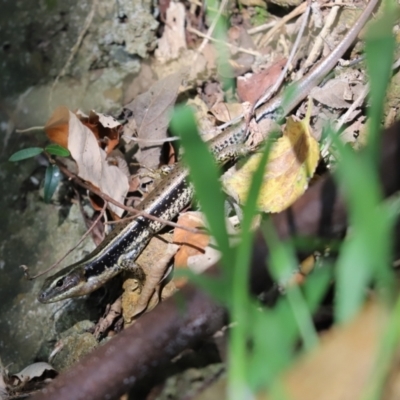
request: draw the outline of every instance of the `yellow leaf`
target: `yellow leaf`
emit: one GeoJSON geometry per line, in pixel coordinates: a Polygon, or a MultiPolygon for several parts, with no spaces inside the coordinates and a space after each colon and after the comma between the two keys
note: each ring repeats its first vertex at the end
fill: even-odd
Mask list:
{"type": "MultiPolygon", "coordinates": [[[[288,207],[305,192],[308,186],[309,179],[313,176],[319,160],[319,148],[318,143],[311,135],[307,117],[304,121],[295,122],[292,118],[288,118],[283,136],[274,143],[271,149],[267,166],[264,175],[263,183],[259,194],[258,205],[260,211],[273,213],[282,211],[288,207]]],[[[229,192],[235,194],[241,204],[245,203],[252,176],[260,161],[261,154],[256,154],[250,157],[239,171],[224,181],[226,187],[229,192]]]]}

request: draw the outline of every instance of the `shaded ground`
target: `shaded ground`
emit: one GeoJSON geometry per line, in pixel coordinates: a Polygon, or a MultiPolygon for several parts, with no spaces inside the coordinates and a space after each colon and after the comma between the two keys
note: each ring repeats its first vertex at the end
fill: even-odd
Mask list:
{"type": "MultiPolygon", "coordinates": [[[[43,131],[28,133],[15,133],[14,128],[27,128],[33,126],[43,126],[53,109],[58,105],[65,105],[72,109],[115,111],[121,108],[124,98],[124,80],[134,76],[140,69],[140,57],[147,57],[147,51],[155,47],[155,31],[157,23],[143,3],[124,1],[115,2],[7,1],[2,7],[0,18],[0,36],[2,40],[2,62],[0,66],[1,79],[0,142],[0,179],[2,188],[0,222],[2,228],[0,232],[0,356],[4,365],[12,365],[11,370],[17,370],[33,360],[38,353],[39,338],[52,336],[55,313],[60,306],[42,306],[35,300],[41,281],[29,282],[25,280],[19,265],[25,264],[29,265],[31,273],[35,274],[47,267],[76,243],[85,229],[78,207],[62,208],[57,200],[50,205],[44,205],[36,185],[43,180],[45,159],[31,160],[15,164],[7,161],[10,155],[21,148],[43,145],[46,141],[43,131]],[[53,87],[56,78],[72,55],[73,62],[65,69],[65,76],[53,87]],[[137,22],[133,24],[122,23],[121,14],[137,22]],[[77,52],[73,50],[83,32],[85,33],[77,52]]],[[[78,259],[94,245],[88,241],[69,260],[78,259]]],[[[60,201],[69,194],[60,192],[60,201]]],[[[74,316],[73,321],[80,320],[74,316]]]]}

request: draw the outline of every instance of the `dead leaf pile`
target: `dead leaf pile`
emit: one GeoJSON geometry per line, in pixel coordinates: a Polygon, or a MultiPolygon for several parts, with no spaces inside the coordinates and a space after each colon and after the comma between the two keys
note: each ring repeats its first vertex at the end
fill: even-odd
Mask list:
{"type": "MultiPolygon", "coordinates": [[[[254,32],[252,24],[256,6],[266,13],[265,2],[258,0],[240,0],[242,9],[231,15],[231,26],[226,33],[226,60],[211,44],[216,40],[208,25],[202,5],[192,3],[189,7],[180,2],[162,0],[159,5],[163,29],[154,55],[156,60],[141,73],[151,82],[158,76],[158,80],[124,107],[124,127],[113,118],[93,112],[87,116],[63,107],[57,108],[44,128],[50,140],[68,149],[77,166],[77,176],[124,205],[129,191],[137,191],[152,180],[142,176],[162,163],[174,162],[177,158],[173,146],[165,146],[171,114],[178,97],[196,109],[196,117],[202,130],[210,135],[211,128],[244,114],[247,121],[253,106],[279,78],[287,62],[288,50],[298,27],[293,23],[280,24],[280,19],[275,19],[278,34],[274,34],[274,30],[254,32]],[[226,91],[218,80],[222,76],[236,81],[236,90],[226,91]],[[124,151],[134,153],[128,162],[115,151],[124,139],[124,151]],[[138,175],[132,180],[127,162],[139,164],[138,175]],[[259,45],[268,38],[267,45],[259,45]]],[[[207,266],[214,263],[219,255],[209,235],[204,231],[193,233],[177,228],[173,235],[165,234],[153,239],[137,260],[139,273],[125,280],[122,298],[109,307],[96,329],[95,336],[100,337],[117,324],[126,326],[136,321],[139,314],[151,309],[185,283],[185,279],[168,281],[172,265],[200,272],[207,266]]],[[[319,138],[322,125],[314,124],[311,131],[311,104],[309,113],[302,122],[292,116],[288,118],[281,137],[274,142],[271,148],[258,201],[259,210],[266,213],[280,212],[295,202],[306,190],[319,162],[319,144],[315,138],[319,138]]],[[[362,372],[356,372],[353,364],[348,369],[357,379],[351,396],[358,394],[360,382],[367,380],[372,368],[370,360],[357,353],[357,348],[348,351],[347,339],[331,340],[336,344],[329,346],[325,342],[319,351],[326,351],[316,364],[303,366],[304,372],[298,377],[287,377],[290,391],[294,387],[293,398],[322,398],[330,390],[309,387],[317,375],[324,383],[329,373],[334,374],[336,366],[342,367],[341,351],[361,358],[366,365],[362,372]],[[321,365],[328,357],[333,362],[325,368],[321,365]]],[[[331,80],[322,88],[315,88],[312,93],[314,114],[326,119],[346,111],[365,88],[362,73],[347,72],[331,80]]],[[[234,174],[227,174],[223,179],[226,191],[242,205],[246,202],[252,177],[259,164],[261,154],[254,154],[241,165],[234,174]]],[[[180,215],[177,223],[183,227],[200,229],[206,226],[201,213],[187,212],[180,215]]],[[[286,78],[301,65],[311,46],[305,38],[299,52],[299,58],[290,62],[293,66],[286,78]]],[[[340,379],[350,384],[351,378],[340,371],[336,371],[334,392],[337,398],[346,394],[340,386],[340,379]]],[[[256,127],[254,121],[248,125],[254,143],[267,135],[260,122],[256,127]]],[[[370,357],[374,350],[370,335],[375,335],[374,327],[363,337],[358,324],[354,329],[368,347],[370,357]]],[[[360,318],[367,327],[376,319],[376,307],[371,307],[360,318]]],[[[357,108],[348,118],[360,131],[364,123],[357,108]]],[[[310,24],[308,37],[320,33],[315,17],[310,24]]],[[[110,209],[120,218],[124,211],[120,208],[110,204],[110,209]]],[[[40,373],[23,370],[18,379],[40,373]]],[[[303,276],[293,278],[293,284],[302,283],[303,276]]],[[[137,93],[131,84],[125,94],[137,93]]],[[[299,115],[305,115],[304,105],[297,110],[299,115]]],[[[322,17],[320,5],[315,5],[322,17]]],[[[219,10],[224,14],[233,10],[219,10]]]]}
{"type": "Polygon", "coordinates": [[[27,366],[19,372],[12,375],[10,375],[6,369],[1,368],[0,375],[0,399],[5,400],[11,398],[11,395],[18,395],[22,393],[27,394],[25,393],[33,392],[42,388],[44,384],[49,382],[58,375],[57,371],[49,364],[45,362],[37,362],[27,366]]]}
{"type": "MultiPolygon", "coordinates": [[[[70,151],[72,158],[76,161],[78,170],[77,175],[114,199],[123,204],[129,188],[128,177],[118,166],[109,163],[108,155],[119,141],[118,132],[119,124],[112,119],[93,113],[88,117],[73,113],[65,107],[58,107],[50,118],[45,127],[45,131],[50,140],[66,148],[70,151]],[[104,143],[105,150],[99,144],[105,137],[109,138],[104,143]],[[106,135],[106,131],[110,132],[110,135],[106,135]]],[[[110,208],[116,215],[121,216],[124,211],[120,208],[114,205],[110,204],[110,208]]]]}
{"type": "Polygon", "coordinates": [[[129,143],[133,137],[137,138],[137,142],[134,142],[127,147],[128,151],[134,143],[138,143],[139,151],[135,156],[138,163],[151,169],[159,167],[160,161],[161,149],[165,140],[168,136],[167,131],[180,86],[185,77],[186,72],[181,70],[155,83],[144,93],[136,97],[131,103],[127,104],[124,108],[130,111],[131,115],[123,129],[123,139],[129,143]]]}

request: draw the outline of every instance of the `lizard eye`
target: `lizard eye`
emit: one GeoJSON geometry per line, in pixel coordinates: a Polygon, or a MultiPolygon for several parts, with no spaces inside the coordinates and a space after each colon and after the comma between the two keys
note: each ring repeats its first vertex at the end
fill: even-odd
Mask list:
{"type": "Polygon", "coordinates": [[[61,279],[60,279],[56,282],[56,286],[59,287],[63,286],[63,281],[65,280],[61,279]]]}

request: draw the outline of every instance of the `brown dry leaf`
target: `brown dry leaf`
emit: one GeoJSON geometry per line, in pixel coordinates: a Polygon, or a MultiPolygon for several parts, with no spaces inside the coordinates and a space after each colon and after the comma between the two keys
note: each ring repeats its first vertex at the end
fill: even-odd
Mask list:
{"type": "MultiPolygon", "coordinates": [[[[199,275],[217,262],[221,256],[213,238],[209,236],[206,231],[199,233],[192,233],[184,231],[186,232],[179,233],[176,238],[182,246],[178,258],[175,258],[175,266],[178,267],[188,268],[193,272],[199,275]]],[[[205,227],[206,223],[203,214],[199,212],[191,212],[183,214],[183,216],[187,214],[190,219],[179,220],[188,227],[200,229],[205,227]]],[[[230,220],[231,219],[226,219],[226,225],[229,234],[234,235],[236,231],[230,220]]],[[[185,280],[176,280],[178,286],[182,286],[185,280]]]]}
{"type": "Polygon", "coordinates": [[[69,120],[70,116],[68,108],[64,106],[59,106],[61,107],[57,107],[45,125],[44,130],[51,141],[65,148],[68,148],[68,130],[69,120]]]}
{"type": "MultiPolygon", "coordinates": [[[[133,321],[135,316],[145,310],[148,311],[158,303],[160,297],[159,292],[160,284],[168,271],[168,267],[177,250],[177,246],[171,244],[171,233],[154,236],[147,246],[137,259],[136,264],[140,266],[134,274],[133,278],[124,285],[124,292],[122,296],[122,300],[123,316],[125,321],[133,321]]],[[[164,298],[164,287],[161,294],[164,298]]]]}
{"type": "Polygon", "coordinates": [[[164,32],[158,43],[158,47],[155,52],[156,58],[163,62],[164,62],[178,58],[181,49],[186,49],[185,24],[185,6],[181,3],[171,1],[166,12],[166,19],[164,27],[164,32]]]}
{"type": "Polygon", "coordinates": [[[188,268],[193,272],[197,274],[201,274],[221,259],[221,253],[217,249],[215,242],[211,239],[210,245],[206,246],[203,254],[200,254],[189,256],[187,260],[188,268]]]}
{"type": "MultiPolygon", "coordinates": [[[[231,58],[234,75],[236,77],[242,75],[247,72],[251,70],[254,65],[255,61],[255,56],[247,53],[248,52],[237,51],[234,47],[230,49],[231,54],[231,58]]],[[[256,50],[256,47],[251,36],[247,31],[243,25],[235,25],[230,27],[227,33],[229,42],[235,46],[239,47],[243,49],[247,49],[256,50]]]]}
{"type": "Polygon", "coordinates": [[[313,88],[310,96],[316,100],[320,103],[325,105],[331,108],[338,109],[347,109],[351,104],[360,94],[364,89],[365,85],[358,83],[350,85],[347,81],[340,79],[335,79],[330,81],[322,88],[318,87],[313,88]]]}
{"type": "MultiPolygon", "coordinates": [[[[383,328],[387,319],[387,312],[379,304],[371,303],[362,310],[356,318],[345,326],[335,327],[322,336],[320,345],[312,353],[305,356],[282,377],[282,385],[289,400],[356,400],[361,399],[369,382],[375,371],[377,351],[382,337],[383,328]]],[[[226,380],[225,378],[208,387],[196,400],[202,400],[220,398],[217,394],[226,393],[226,380]]],[[[255,398],[259,400],[267,400],[277,397],[264,394],[260,392],[255,398]]]]}
{"type": "Polygon", "coordinates": [[[141,182],[140,178],[136,175],[132,175],[129,179],[129,192],[133,192],[139,189],[140,187],[141,182]]]}
{"type": "MultiPolygon", "coordinates": [[[[74,160],[77,162],[79,171],[78,174],[81,178],[89,182],[100,189],[104,193],[121,203],[123,203],[129,188],[128,178],[121,169],[114,165],[110,165],[107,160],[105,151],[100,148],[94,135],[86,126],[84,126],[74,114],[70,112],[68,147],[74,160]]],[[[124,210],[111,204],[109,206],[112,211],[119,216],[123,215],[124,210]]]]}
{"type": "Polygon", "coordinates": [[[398,400],[400,397],[400,348],[398,347],[395,351],[391,365],[390,372],[388,372],[384,390],[382,391],[383,395],[381,397],[382,400],[398,400]]]}
{"type": "Polygon", "coordinates": [[[216,118],[209,113],[209,109],[204,101],[199,96],[193,97],[195,98],[187,100],[187,106],[191,108],[194,112],[198,128],[200,132],[206,132],[210,131],[215,128],[216,124],[216,118]]]}
{"type": "Polygon", "coordinates": [[[203,88],[200,92],[200,96],[201,98],[205,103],[208,108],[208,109],[215,105],[216,104],[224,101],[224,93],[220,82],[210,81],[205,83],[203,88]]]}
{"type": "MultiPolygon", "coordinates": [[[[210,237],[207,232],[201,233],[194,233],[177,228],[174,231],[173,242],[181,246],[175,256],[175,264],[177,268],[188,268],[188,259],[193,256],[203,254],[210,241],[210,237]]],[[[187,212],[181,214],[177,222],[180,225],[191,228],[201,229],[205,227],[204,221],[200,212],[187,212]]],[[[181,287],[187,280],[183,278],[174,280],[177,287],[181,287]]]]}
{"type": "MultiPolygon", "coordinates": [[[[285,388],[289,394],[289,398],[295,400],[307,400],[311,399],[326,400],[350,400],[361,399],[373,375],[376,365],[376,357],[385,324],[387,320],[387,312],[383,307],[375,303],[371,303],[363,309],[355,319],[345,326],[332,328],[329,332],[322,336],[321,345],[312,353],[307,356],[288,372],[283,379],[285,388]]],[[[259,399],[267,399],[270,397],[260,396],[259,399]]]]}
{"type": "Polygon", "coordinates": [[[269,68],[256,73],[248,74],[242,77],[238,77],[237,82],[237,93],[241,101],[247,101],[252,104],[255,104],[270,87],[274,84],[286,63],[287,59],[281,59],[269,67],[269,68]]]}
{"type": "Polygon", "coordinates": [[[105,150],[108,156],[112,152],[119,143],[119,134],[122,126],[116,119],[111,116],[95,112],[93,109],[89,114],[88,120],[87,121],[88,127],[94,126],[96,128],[91,129],[102,144],[101,147],[105,150]]]}
{"type": "MultiPolygon", "coordinates": [[[[159,165],[162,143],[154,143],[155,140],[162,140],[166,138],[168,125],[171,117],[171,113],[177,97],[178,91],[182,81],[186,75],[185,71],[181,70],[157,82],[146,92],[138,96],[129,104],[124,107],[132,112],[136,123],[138,138],[144,140],[138,142],[140,150],[136,157],[138,162],[149,168],[155,168],[159,165]],[[144,142],[146,139],[154,142],[149,143],[144,142]]],[[[124,129],[124,136],[132,136],[133,131],[127,133],[124,129]]]]}
{"type": "MultiPolygon", "coordinates": [[[[83,124],[89,128],[100,142],[103,149],[105,149],[108,155],[119,143],[119,133],[121,128],[121,124],[116,119],[111,116],[93,111],[90,112],[89,117],[79,110],[75,114],[83,124]]],[[[47,122],[44,129],[49,139],[65,148],[68,148],[68,130],[70,114],[69,109],[64,106],[57,107],[47,122]]]]}
{"type": "MultiPolygon", "coordinates": [[[[117,201],[123,203],[129,188],[128,179],[126,175],[121,169],[114,165],[109,164],[105,151],[99,147],[95,134],[86,126],[82,123],[76,115],[64,107],[58,107],[46,125],[45,129],[48,136],[52,141],[61,145],[61,142],[70,151],[72,158],[76,161],[78,168],[78,176],[87,181],[117,201]]],[[[110,209],[119,216],[125,211],[116,206],[109,204],[110,209]]]]}
{"type": "Polygon", "coordinates": [[[94,337],[98,340],[115,322],[121,315],[122,311],[121,298],[118,298],[112,305],[108,304],[104,314],[99,320],[96,325],[93,333],[94,337]]]}
{"type": "MultiPolygon", "coordinates": [[[[197,233],[193,233],[182,229],[176,228],[174,231],[173,242],[181,246],[175,256],[175,264],[179,267],[186,267],[188,258],[194,255],[203,254],[205,247],[210,243],[210,238],[207,232],[197,233]]],[[[202,229],[205,227],[201,212],[187,212],[181,214],[177,222],[180,225],[190,228],[202,229]]]]}
{"type": "MultiPolygon", "coordinates": [[[[302,121],[296,122],[292,118],[288,119],[283,136],[274,143],[271,149],[267,166],[264,175],[263,183],[259,194],[258,205],[259,209],[264,212],[280,212],[288,207],[306,191],[309,179],[313,176],[319,160],[319,148],[318,143],[311,135],[307,117],[302,121]]],[[[245,203],[253,174],[257,168],[262,154],[256,154],[249,158],[242,168],[232,176],[225,179],[224,183],[227,189],[241,204],[245,203]]]]}
{"type": "Polygon", "coordinates": [[[305,282],[307,277],[313,270],[315,266],[315,255],[311,255],[309,256],[303,260],[299,266],[299,270],[294,273],[284,285],[286,289],[288,287],[301,285],[305,282]]]}
{"type": "Polygon", "coordinates": [[[45,372],[48,371],[56,372],[56,370],[49,364],[45,362],[36,362],[24,368],[24,369],[17,373],[12,376],[18,378],[19,382],[23,383],[26,382],[42,377],[45,372]]]}
{"type": "Polygon", "coordinates": [[[215,104],[210,110],[210,111],[218,121],[227,122],[244,113],[244,111],[242,103],[230,103],[220,102],[215,104]]]}

